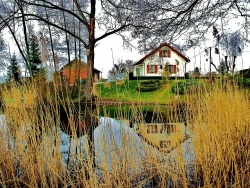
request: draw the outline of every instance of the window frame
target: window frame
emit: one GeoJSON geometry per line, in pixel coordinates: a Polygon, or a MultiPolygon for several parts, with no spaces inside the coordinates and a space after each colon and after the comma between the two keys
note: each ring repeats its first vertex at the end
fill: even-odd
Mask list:
{"type": "Polygon", "coordinates": [[[158,65],[154,65],[148,64],[146,69],[148,70],[146,70],[147,74],[157,74],[158,72],[158,65]]]}
{"type": "Polygon", "coordinates": [[[162,49],[160,50],[159,51],[159,57],[163,57],[170,58],[171,56],[171,49],[162,49]]]}

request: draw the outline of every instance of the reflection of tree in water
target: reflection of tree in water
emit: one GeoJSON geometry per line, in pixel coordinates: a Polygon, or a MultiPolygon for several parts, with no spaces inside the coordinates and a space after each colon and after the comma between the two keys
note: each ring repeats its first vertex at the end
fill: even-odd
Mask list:
{"type": "Polygon", "coordinates": [[[172,122],[184,122],[185,124],[186,120],[186,107],[185,103],[179,101],[175,101],[174,105],[173,103],[169,111],[169,121],[172,122]]]}
{"type": "MultiPolygon", "coordinates": [[[[61,106],[59,111],[60,117],[60,127],[63,131],[69,135],[71,135],[76,134],[78,138],[79,137],[83,136],[86,133],[87,129],[85,121],[85,113],[83,107],[77,105],[73,105],[71,106],[61,106]]],[[[98,125],[98,119],[96,118],[94,118],[92,124],[95,129],[98,125]]]]}
{"type": "Polygon", "coordinates": [[[161,112],[157,112],[146,110],[141,110],[143,111],[136,112],[136,113],[131,115],[130,122],[130,127],[132,127],[134,122],[139,123],[163,123],[168,122],[167,115],[161,112]]]}

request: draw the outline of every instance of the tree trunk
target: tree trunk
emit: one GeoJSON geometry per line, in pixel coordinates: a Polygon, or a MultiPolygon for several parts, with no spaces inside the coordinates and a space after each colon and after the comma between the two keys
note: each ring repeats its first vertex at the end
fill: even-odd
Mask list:
{"type": "Polygon", "coordinates": [[[234,75],[235,66],[236,66],[235,62],[236,60],[236,56],[233,56],[233,61],[232,65],[233,63],[232,68],[232,72],[234,75]]]}
{"type": "Polygon", "coordinates": [[[31,68],[30,55],[29,47],[28,36],[26,23],[24,10],[23,7],[23,3],[20,1],[18,1],[18,5],[21,13],[22,21],[24,36],[25,42],[25,46],[27,50],[27,54],[26,52],[27,57],[26,60],[27,60],[26,62],[26,66],[28,70],[31,77],[33,77],[33,73],[31,68]]]}
{"type": "Polygon", "coordinates": [[[89,151],[91,156],[93,167],[95,166],[95,159],[94,138],[94,133],[95,123],[92,114],[95,105],[93,103],[93,76],[94,60],[94,56],[95,36],[95,10],[96,0],[91,0],[91,12],[90,16],[89,37],[89,44],[87,49],[87,74],[86,93],[85,92],[86,104],[85,119],[87,130],[87,136],[89,144],[89,151]]]}
{"type": "Polygon", "coordinates": [[[228,75],[229,71],[229,67],[228,60],[228,56],[225,56],[225,60],[226,68],[226,72],[228,75]]]}

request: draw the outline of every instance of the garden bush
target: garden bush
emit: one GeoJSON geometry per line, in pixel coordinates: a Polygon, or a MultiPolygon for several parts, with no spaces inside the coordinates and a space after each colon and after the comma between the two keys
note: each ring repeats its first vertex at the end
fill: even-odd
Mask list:
{"type": "Polygon", "coordinates": [[[144,80],[140,82],[139,82],[136,88],[137,91],[145,92],[154,91],[159,89],[161,85],[160,80],[144,80]]]}

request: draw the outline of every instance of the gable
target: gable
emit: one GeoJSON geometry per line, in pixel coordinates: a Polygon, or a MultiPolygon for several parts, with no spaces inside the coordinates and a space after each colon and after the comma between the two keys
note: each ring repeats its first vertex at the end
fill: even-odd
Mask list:
{"type": "Polygon", "coordinates": [[[183,54],[178,50],[171,46],[167,43],[165,43],[167,42],[163,43],[158,47],[150,52],[136,63],[135,62],[134,66],[143,63],[143,61],[151,56],[154,56],[152,55],[156,54],[160,57],[171,57],[171,53],[173,52],[177,54],[179,56],[183,58],[186,62],[190,62],[190,60],[183,54]]]}
{"type": "Polygon", "coordinates": [[[172,51],[171,48],[164,46],[157,51],[155,52],[159,54],[157,55],[160,57],[166,57],[171,58],[172,51]]]}

